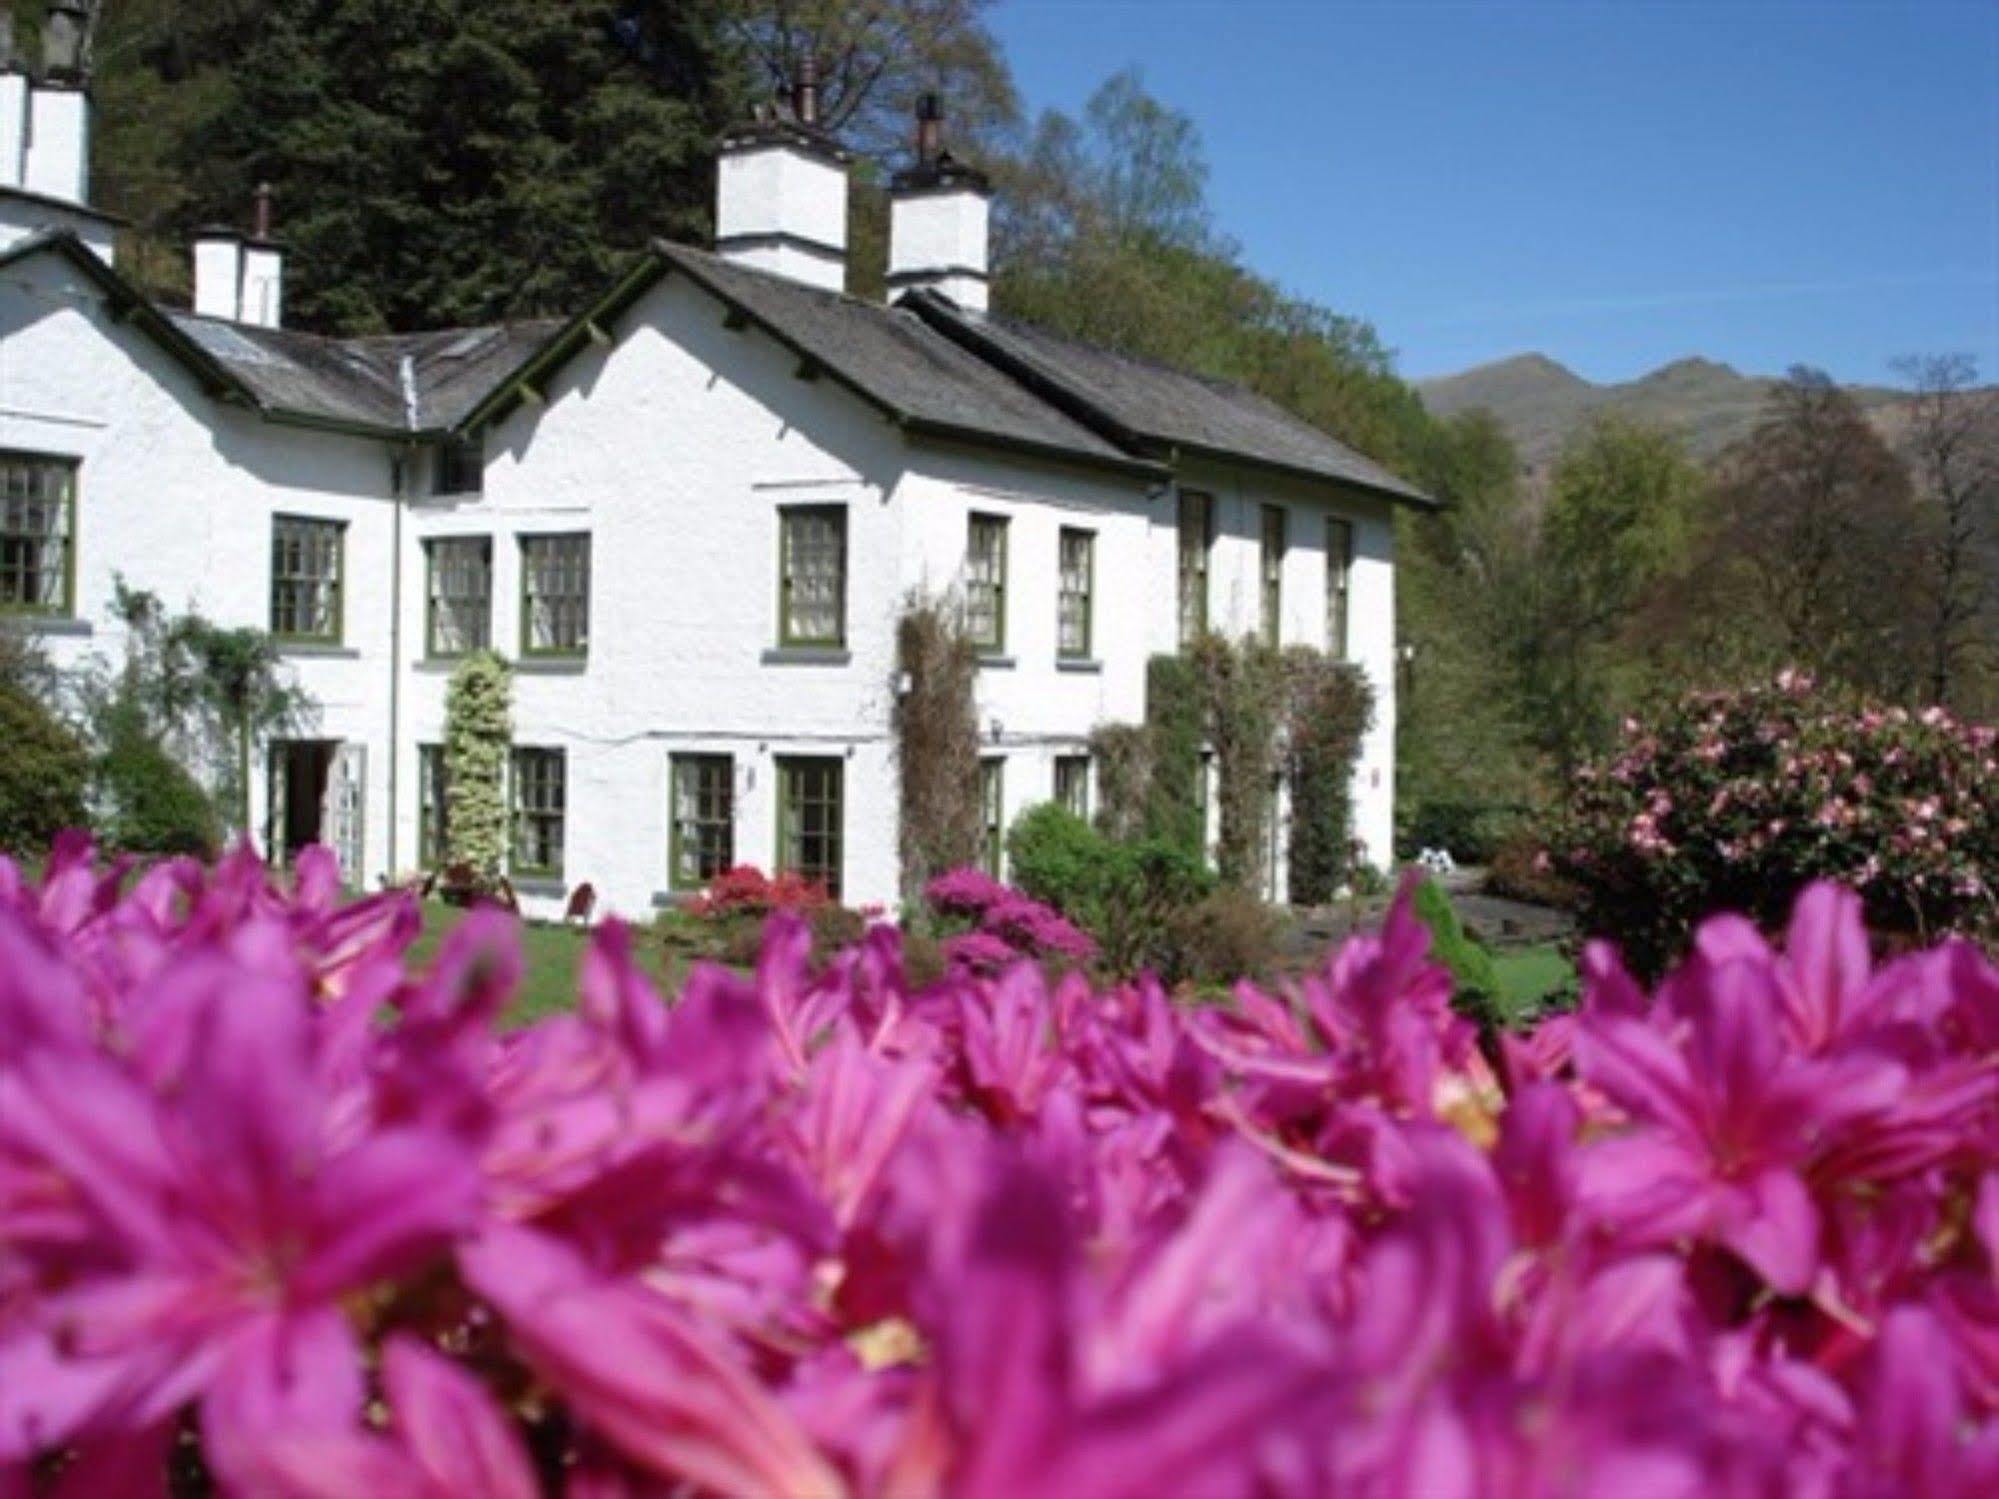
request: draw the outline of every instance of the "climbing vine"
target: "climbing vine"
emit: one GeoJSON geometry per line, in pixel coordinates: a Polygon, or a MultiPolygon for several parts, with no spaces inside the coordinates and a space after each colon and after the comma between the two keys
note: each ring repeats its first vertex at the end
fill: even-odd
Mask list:
{"type": "Polygon", "coordinates": [[[892,721],[899,768],[900,835],[899,848],[904,895],[913,902],[935,874],[977,862],[982,836],[979,784],[979,739],[974,693],[978,652],[964,631],[957,609],[942,601],[912,596],[898,620],[892,721]]]}
{"type": "Polygon", "coordinates": [[[447,687],[444,754],[446,789],[445,843],[446,865],[463,870],[480,890],[490,891],[499,888],[507,855],[509,822],[504,780],[512,744],[511,669],[497,653],[482,650],[466,657],[454,671],[447,687]]]}
{"type": "Polygon", "coordinates": [[[1154,737],[1148,726],[1135,724],[1105,724],[1094,731],[1089,741],[1098,781],[1097,828],[1107,837],[1123,844],[1143,838],[1152,777],[1154,737]]]}
{"type": "Polygon", "coordinates": [[[1201,824],[1198,784],[1208,711],[1201,689],[1196,662],[1188,657],[1161,655],[1150,659],[1147,672],[1146,722],[1149,744],[1143,823],[1144,834],[1199,857],[1203,850],[1204,830],[1201,824]]]}
{"type": "Polygon", "coordinates": [[[1266,888],[1270,822],[1273,812],[1272,784],[1279,767],[1278,736],[1282,718],[1283,686],[1282,658],[1275,649],[1251,637],[1235,643],[1210,635],[1194,643],[1187,660],[1200,690],[1208,739],[1215,758],[1217,819],[1216,866],[1223,883],[1254,894],[1266,888]]]}
{"type": "Polygon", "coordinates": [[[1313,649],[1295,647],[1284,654],[1284,771],[1293,797],[1288,846],[1288,896],[1293,905],[1315,905],[1332,900],[1346,882],[1353,862],[1352,783],[1362,739],[1373,721],[1373,694],[1363,673],[1353,665],[1313,649]]]}

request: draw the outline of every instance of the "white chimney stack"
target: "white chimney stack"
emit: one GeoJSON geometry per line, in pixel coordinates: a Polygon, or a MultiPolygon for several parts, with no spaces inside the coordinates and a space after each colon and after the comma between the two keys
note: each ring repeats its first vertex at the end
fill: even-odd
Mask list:
{"type": "Polygon", "coordinates": [[[13,15],[6,0],[0,0],[0,188],[21,188],[24,178],[27,147],[30,87],[25,68],[17,62],[14,51],[13,15]]]}
{"type": "Polygon", "coordinates": [[[846,274],[848,154],[819,128],[816,66],[809,58],[801,66],[788,120],[771,116],[731,130],[722,139],[717,166],[716,249],[723,258],[833,291],[844,291],[846,274]]]}
{"type": "Polygon", "coordinates": [[[247,238],[232,227],[209,227],[197,232],[194,242],[194,310],[198,315],[270,328],[282,326],[283,251],[272,237],[272,193],[269,184],[258,185],[253,232],[247,238]]]}
{"type": "Polygon", "coordinates": [[[925,288],[937,291],[965,310],[985,312],[989,305],[989,232],[991,189],[986,176],[944,151],[941,139],[942,110],[936,94],[925,94],[918,104],[917,162],[911,169],[897,174],[892,183],[887,285],[891,294],[925,288]]]}
{"type": "Polygon", "coordinates": [[[193,244],[194,270],[193,310],[197,315],[231,321],[238,320],[241,309],[244,253],[243,237],[238,231],[225,227],[209,227],[197,231],[193,244]]]}
{"type": "Polygon", "coordinates": [[[43,66],[40,80],[33,79],[15,56],[11,7],[0,4],[0,184],[80,207],[88,204],[89,103],[87,93],[88,15],[81,5],[60,0],[50,8],[43,24],[43,66]]]}

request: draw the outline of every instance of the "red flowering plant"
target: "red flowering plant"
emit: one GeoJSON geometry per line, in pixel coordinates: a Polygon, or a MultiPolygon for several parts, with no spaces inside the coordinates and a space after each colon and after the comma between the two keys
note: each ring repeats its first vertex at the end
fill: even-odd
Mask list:
{"type": "Polygon", "coordinates": [[[248,853],[129,874],[66,838],[38,883],[0,862],[0,1493],[338,1496],[874,1496],[1986,1494],[1999,1492],[1999,968],[1961,940],[1875,966],[1856,894],[1811,886],[1778,943],[1735,916],[1705,922],[1686,962],[1649,993],[1603,943],[1587,949],[1582,1006],[1482,1057],[1408,898],[1288,989],[1240,985],[1228,1006],[1178,1007],[1149,979],[1106,989],[1023,962],[912,989],[889,925],[815,969],[801,919],[774,915],[752,977],[698,965],[669,1005],[635,963],[630,932],[614,920],[592,934],[573,1010],[508,1033],[496,1024],[521,976],[516,920],[473,911],[426,966],[409,960],[420,914],[400,892],[342,905],[331,856],[309,849],[288,889],[248,853]]]}
{"type": "Polygon", "coordinates": [[[788,870],[773,877],[754,865],[738,865],[715,877],[706,888],[687,905],[689,913],[698,917],[717,918],[736,916],[764,917],[780,911],[810,915],[832,903],[825,885],[788,870]]]}
{"type": "Polygon", "coordinates": [[[1838,700],[1800,674],[1786,673],[1770,685],[1687,696],[1660,713],[1626,723],[1616,753],[1580,772],[1546,837],[1551,871],[1577,888],[1585,930],[1614,936],[1636,969],[1654,975],[1687,950],[1699,919],[1719,909],[1745,912],[1768,928],[1780,922],[1803,887],[1814,879],[1837,878],[1859,891],[1875,934],[1901,946],[1949,931],[1993,940],[1999,926],[1999,732],[1958,721],[1940,707],[1916,712],[1838,700]]]}

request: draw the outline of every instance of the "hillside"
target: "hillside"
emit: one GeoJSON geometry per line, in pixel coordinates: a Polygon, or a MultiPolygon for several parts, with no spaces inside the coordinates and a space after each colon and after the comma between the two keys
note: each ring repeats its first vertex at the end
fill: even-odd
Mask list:
{"type": "MultiPolygon", "coordinates": [[[[1416,384],[1428,409],[1442,417],[1481,407],[1491,410],[1509,431],[1530,471],[1544,471],[1568,436],[1586,417],[1601,411],[1614,412],[1680,433],[1696,457],[1709,458],[1752,430],[1774,380],[1742,374],[1726,364],[1699,358],[1676,360],[1630,382],[1599,385],[1586,380],[1545,355],[1532,352],[1416,384]]],[[[1883,387],[1853,387],[1853,393],[1887,436],[1892,435],[1900,394],[1883,387]]]]}

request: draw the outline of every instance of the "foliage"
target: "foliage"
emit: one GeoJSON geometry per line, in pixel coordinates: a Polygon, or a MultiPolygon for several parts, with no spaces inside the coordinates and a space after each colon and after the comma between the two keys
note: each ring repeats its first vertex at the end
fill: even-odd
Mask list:
{"type": "Polygon", "coordinates": [[[1216,865],[1223,884],[1251,893],[1267,888],[1271,822],[1276,813],[1271,790],[1279,768],[1278,741],[1285,703],[1282,658],[1278,651],[1253,636],[1234,643],[1209,634],[1192,644],[1187,661],[1199,686],[1204,724],[1215,759],[1217,820],[1216,865]]]}
{"type": "Polygon", "coordinates": [[[19,853],[45,850],[60,831],[86,822],[85,797],[89,774],[89,755],[77,736],[36,699],[11,683],[0,679],[0,849],[19,853]]]}
{"type": "Polygon", "coordinates": [[[511,838],[505,787],[513,736],[511,668],[496,652],[480,650],[465,657],[453,671],[446,690],[444,747],[445,795],[445,865],[468,873],[477,890],[497,890],[504,872],[511,838]]]}
{"type": "Polygon", "coordinates": [[[741,865],[722,872],[686,907],[690,914],[704,919],[747,915],[761,919],[777,912],[810,914],[830,904],[831,898],[825,886],[793,871],[782,871],[773,878],[754,865],[741,865]]]}
{"type": "Polygon", "coordinates": [[[1196,663],[1185,656],[1157,655],[1147,661],[1144,835],[1201,857],[1204,853],[1205,836],[1197,786],[1202,770],[1201,755],[1207,731],[1201,685],[1196,663]]]}
{"type": "Polygon", "coordinates": [[[1310,649],[1294,647],[1284,652],[1283,766],[1292,799],[1287,866],[1289,899],[1293,905],[1324,904],[1336,895],[1352,861],[1352,784],[1363,738],[1373,719],[1373,694],[1361,669],[1310,649]]]}
{"type": "Polygon", "coordinates": [[[224,628],[211,623],[198,613],[191,612],[166,623],[168,659],[184,663],[195,703],[210,724],[209,738],[217,744],[234,744],[234,756],[213,755],[226,769],[220,780],[218,799],[233,809],[237,828],[247,835],[251,825],[251,790],[254,745],[295,731],[314,717],[317,706],[291,674],[272,638],[262,630],[244,627],[224,628]]]}
{"type": "Polygon", "coordinates": [[[899,777],[899,845],[904,895],[912,896],[939,872],[977,861],[984,831],[979,792],[979,733],[974,696],[978,656],[957,612],[944,600],[910,598],[896,623],[896,680],[890,684],[893,696],[892,723],[899,777]]]}
{"type": "Polygon", "coordinates": [[[1999,1404],[1981,1360],[1995,1333],[1995,967],[1959,943],[1872,969],[1854,896],[1819,885],[1795,907],[1784,952],[1723,924],[1655,995],[1599,954],[1581,1012],[1500,1041],[1501,1068],[1487,1067],[1407,900],[1311,974],[1289,1002],[1246,983],[1228,1006],[1175,1009],[1154,985],[1052,984],[1032,966],[910,990],[891,928],[813,973],[797,921],[773,922],[753,980],[701,969],[667,1007],[615,923],[595,932],[576,1007],[500,1043],[494,1027],[520,980],[519,929],[503,912],[469,913],[423,971],[406,965],[419,918],[402,893],[341,907],[331,858],[310,850],[285,890],[250,856],[155,868],[123,895],[72,841],[37,885],[0,864],[1,1144],[34,1209],[11,1214],[0,1340],[10,1378],[0,1457],[9,1470],[191,1489],[527,1495],[561,1472],[599,1493],[691,1488],[721,1494],[1200,1492],[1424,1489],[1440,1441],[1463,1492],[1556,1492],[1586,1474],[1674,1474],[1686,1492],[1988,1492],[1999,1404]]]}
{"type": "Polygon", "coordinates": [[[200,783],[158,739],[141,706],[127,698],[106,704],[95,721],[94,733],[98,746],[91,770],[93,820],[107,846],[122,853],[209,856],[222,844],[223,828],[214,804],[200,783]]]}
{"type": "Polygon", "coordinates": [[[1144,837],[1152,776],[1153,736],[1144,724],[1103,724],[1093,731],[1088,745],[1096,773],[1099,792],[1095,826],[1113,841],[1128,842],[1144,837]]]}
{"type": "Polygon", "coordinates": [[[1161,968],[1161,977],[1211,990],[1226,988],[1243,981],[1270,978],[1277,964],[1283,921],[1277,912],[1252,894],[1229,887],[1219,887],[1170,915],[1168,923],[1170,957],[1161,968]]]}
{"type": "Polygon", "coordinates": [[[1432,958],[1450,971],[1454,984],[1453,1007],[1487,1034],[1513,1021],[1514,1017],[1507,1012],[1503,990],[1492,955],[1468,933],[1443,887],[1431,878],[1416,882],[1411,898],[1412,910],[1430,932],[1432,958]]]}
{"type": "Polygon", "coordinates": [[[1190,911],[1214,889],[1214,880],[1199,860],[1179,846],[1157,839],[1117,842],[1052,802],[1028,810],[1015,824],[1008,836],[1009,865],[1022,890],[1052,906],[1087,931],[1098,944],[1100,967],[1113,975],[1128,976],[1149,970],[1172,982],[1186,976],[1182,925],[1190,911]]]}
{"type": "Polygon", "coordinates": [[[1637,970],[1654,975],[1684,952],[1698,922],[1718,909],[1740,910],[1766,925],[1777,923],[1807,882],[1833,876],[1854,885],[1875,930],[1917,940],[1953,930],[1999,938],[1999,797],[1999,731],[1960,724],[1941,708],[1919,712],[1843,701],[1800,674],[1784,674],[1774,684],[1731,692],[1691,694],[1627,726],[1616,754],[1581,771],[1548,836],[1553,870],[1580,890],[1579,914],[1587,932],[1617,936],[1637,970]]]}

